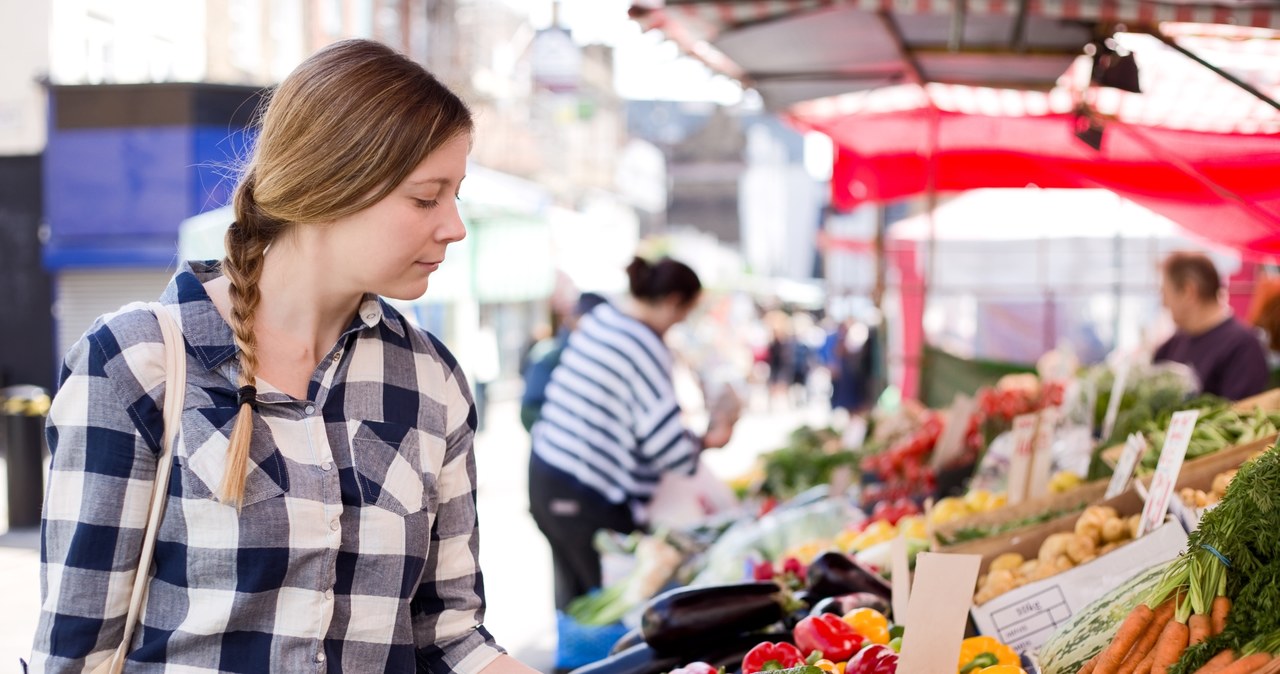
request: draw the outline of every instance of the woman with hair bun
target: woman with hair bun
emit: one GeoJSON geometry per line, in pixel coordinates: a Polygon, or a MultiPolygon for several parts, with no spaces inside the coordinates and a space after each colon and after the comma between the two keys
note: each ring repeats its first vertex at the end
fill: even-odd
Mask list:
{"type": "Polygon", "coordinates": [[[601,304],[579,320],[552,375],[538,422],[533,426],[529,481],[531,513],[552,548],[556,608],[563,611],[572,600],[601,585],[600,558],[592,543],[597,530],[606,529],[627,533],[643,527],[643,512],[663,474],[674,471],[695,472],[700,450],[725,446],[732,434],[732,420],[714,419],[705,436],[684,428],[672,381],[672,355],[662,340],[669,329],[684,320],[696,304],[703,288],[694,270],[667,257],[652,264],[638,257],[627,267],[631,295],[623,305],[601,304]]]}
{"type": "Polygon", "coordinates": [[[421,66],[377,42],[352,40],[331,44],[306,60],[278,86],[261,115],[259,136],[233,197],[236,220],[227,233],[224,260],[183,262],[160,301],[180,326],[188,362],[184,412],[165,504],[151,568],[137,567],[164,432],[165,349],[156,315],[139,303],[100,318],[68,352],[47,426],[53,460],[42,529],[43,604],[30,667],[35,672],[89,671],[105,662],[121,642],[135,574],[148,574],[145,603],[122,669],[127,672],[445,672],[502,674],[533,671],[506,655],[482,625],[485,605],[479,559],[473,443],[476,412],[454,356],[434,337],[412,326],[379,296],[415,300],[465,230],[455,202],[465,173],[474,124],[465,104],[421,66]]]}

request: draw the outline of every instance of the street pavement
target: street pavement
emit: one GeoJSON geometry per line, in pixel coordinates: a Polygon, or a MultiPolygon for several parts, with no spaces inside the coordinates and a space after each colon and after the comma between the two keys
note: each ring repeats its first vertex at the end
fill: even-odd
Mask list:
{"type": "MultiPolygon", "coordinates": [[[[528,512],[526,471],[529,453],[529,438],[518,420],[518,401],[510,397],[491,402],[487,426],[476,438],[479,514],[482,525],[481,563],[485,576],[488,611],[485,625],[514,657],[543,672],[552,672],[556,642],[550,551],[528,512]]],[[[4,531],[7,521],[3,466],[0,460],[0,599],[0,671],[17,671],[17,659],[28,655],[37,620],[40,601],[38,535],[36,530],[4,531]]],[[[802,423],[826,424],[829,414],[819,406],[807,409],[750,412],[738,423],[733,440],[727,447],[704,455],[710,472],[726,479],[747,471],[757,454],[780,446],[789,432],[802,423]]]]}

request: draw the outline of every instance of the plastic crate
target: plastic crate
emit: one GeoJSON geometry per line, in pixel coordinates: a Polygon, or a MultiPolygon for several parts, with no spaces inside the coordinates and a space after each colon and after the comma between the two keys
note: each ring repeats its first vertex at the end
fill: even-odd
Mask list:
{"type": "Polygon", "coordinates": [[[562,612],[557,612],[557,630],[558,634],[555,665],[558,670],[570,670],[607,658],[612,647],[629,629],[621,622],[601,626],[583,625],[562,612]]]}

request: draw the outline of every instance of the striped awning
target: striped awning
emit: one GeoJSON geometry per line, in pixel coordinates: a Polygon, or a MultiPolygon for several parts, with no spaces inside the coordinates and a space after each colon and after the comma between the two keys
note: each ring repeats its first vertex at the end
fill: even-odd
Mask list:
{"type": "MultiPolygon", "coordinates": [[[[905,14],[937,14],[950,15],[959,11],[974,15],[1016,15],[1023,4],[1018,0],[667,0],[633,3],[631,16],[645,28],[663,28],[673,19],[682,23],[693,36],[703,40],[713,40],[723,32],[800,13],[832,8],[851,8],[866,12],[884,11],[905,14]]],[[[1059,19],[1149,25],[1166,22],[1205,23],[1276,29],[1280,29],[1280,3],[1266,0],[1209,3],[1144,0],[1027,0],[1026,10],[1029,15],[1059,19]]]]}

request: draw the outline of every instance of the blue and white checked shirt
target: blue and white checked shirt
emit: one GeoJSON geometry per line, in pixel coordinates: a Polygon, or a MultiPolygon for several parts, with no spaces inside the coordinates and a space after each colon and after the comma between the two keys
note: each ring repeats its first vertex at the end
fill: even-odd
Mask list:
{"type": "MultiPolygon", "coordinates": [[[[180,436],[145,607],[125,672],[418,672],[474,674],[503,652],[482,625],[484,602],[478,550],[472,402],[460,369],[444,346],[373,296],[367,297],[350,327],[313,373],[306,400],[298,401],[260,380],[249,473],[241,512],[218,498],[234,416],[238,363],[232,333],[201,286],[221,273],[212,262],[191,262],[181,267],[161,299],[181,326],[188,356],[188,381],[180,436]]],[[[54,457],[43,521],[42,609],[31,661],[32,672],[85,671],[107,658],[121,638],[163,432],[164,348],[157,321],[144,305],[133,304],[98,320],[68,353],[46,431],[54,457]]]]}

